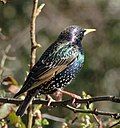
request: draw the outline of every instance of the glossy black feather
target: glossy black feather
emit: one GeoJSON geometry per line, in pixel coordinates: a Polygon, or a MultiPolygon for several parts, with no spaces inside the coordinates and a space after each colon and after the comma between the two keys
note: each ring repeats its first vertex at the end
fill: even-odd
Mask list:
{"type": "Polygon", "coordinates": [[[21,89],[14,97],[16,97],[27,91],[27,95],[21,106],[19,108],[16,114],[21,116],[25,113],[24,112],[32,98],[39,93],[44,94],[50,94],[54,92],[59,88],[63,88],[72,81],[73,78],[75,78],[76,73],[80,70],[83,64],[84,60],[84,54],[83,49],[81,43],[81,41],[84,35],[85,30],[77,26],[71,26],[67,28],[62,32],[61,33],[58,38],[43,54],[35,65],[31,70],[22,88],[21,89]],[[23,107],[24,109],[24,110],[22,109],[23,107]]]}

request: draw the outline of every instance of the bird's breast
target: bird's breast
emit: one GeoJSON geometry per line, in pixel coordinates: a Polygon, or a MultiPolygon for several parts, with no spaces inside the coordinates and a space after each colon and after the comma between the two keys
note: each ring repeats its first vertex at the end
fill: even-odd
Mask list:
{"type": "Polygon", "coordinates": [[[77,57],[74,62],[70,65],[68,66],[68,70],[67,68],[69,74],[67,75],[72,75],[74,78],[75,76],[80,70],[84,62],[84,54],[79,53],[77,57]]]}
{"type": "Polygon", "coordinates": [[[64,87],[65,85],[70,83],[75,77],[78,72],[79,72],[83,65],[84,61],[84,54],[82,54],[80,53],[77,58],[72,62],[74,63],[72,63],[63,71],[57,75],[55,79],[58,80],[55,82],[60,84],[56,84],[59,86],[57,87],[61,86],[64,87]]]}

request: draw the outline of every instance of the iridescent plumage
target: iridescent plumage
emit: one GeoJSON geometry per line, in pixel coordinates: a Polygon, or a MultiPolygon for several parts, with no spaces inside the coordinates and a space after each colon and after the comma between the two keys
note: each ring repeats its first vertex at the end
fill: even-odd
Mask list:
{"type": "Polygon", "coordinates": [[[21,116],[23,115],[25,110],[28,106],[29,103],[35,95],[36,96],[38,93],[43,94],[49,94],[54,93],[57,89],[62,88],[63,88],[72,81],[73,77],[74,79],[77,73],[81,68],[83,64],[84,60],[84,54],[83,49],[81,43],[83,37],[86,30],[81,28],[78,26],[71,26],[67,28],[62,32],[60,34],[56,41],[46,50],[40,58],[39,60],[31,70],[22,88],[21,89],[14,97],[16,97],[27,91],[27,95],[26,95],[25,99],[18,109],[16,113],[17,115],[21,116]]]}

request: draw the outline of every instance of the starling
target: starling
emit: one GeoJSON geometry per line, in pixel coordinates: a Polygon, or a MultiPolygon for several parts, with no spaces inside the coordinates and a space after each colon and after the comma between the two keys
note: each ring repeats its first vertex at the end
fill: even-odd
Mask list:
{"type": "Polygon", "coordinates": [[[21,89],[14,97],[14,98],[17,97],[27,91],[27,94],[23,102],[19,107],[16,113],[17,116],[22,116],[24,113],[30,102],[38,93],[41,94],[51,94],[58,90],[56,89],[61,89],[65,87],[66,85],[70,84],[72,80],[73,80],[80,69],[82,68],[84,60],[84,53],[83,48],[81,43],[83,36],[91,32],[95,31],[95,29],[84,29],[78,26],[75,25],[67,27],[63,32],[62,31],[55,42],[50,46],[48,48],[42,55],[38,61],[31,70],[28,76],[21,89]]]}

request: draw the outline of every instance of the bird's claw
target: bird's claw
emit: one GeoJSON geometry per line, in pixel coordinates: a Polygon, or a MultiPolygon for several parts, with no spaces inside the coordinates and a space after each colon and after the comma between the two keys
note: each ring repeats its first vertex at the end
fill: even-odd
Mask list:
{"type": "Polygon", "coordinates": [[[78,108],[79,106],[80,108],[80,104],[75,102],[77,98],[78,99],[82,99],[81,96],[75,94],[70,92],[59,89],[57,90],[61,92],[64,94],[66,94],[72,97],[73,98],[72,105],[78,108]]]}
{"type": "MultiPolygon", "coordinates": [[[[80,103],[76,103],[76,99],[81,99],[81,97],[79,96],[77,97],[73,97],[72,104],[74,106],[77,108],[81,106],[81,104],[80,103]]],[[[77,96],[77,95],[76,94],[76,96],[77,96]]]]}
{"type": "Polygon", "coordinates": [[[47,106],[50,106],[51,102],[52,102],[56,101],[49,95],[47,95],[48,102],[47,106]]]}

